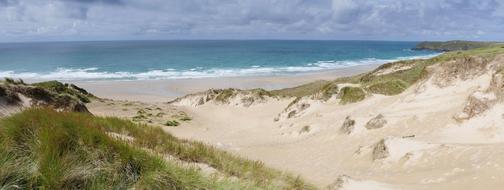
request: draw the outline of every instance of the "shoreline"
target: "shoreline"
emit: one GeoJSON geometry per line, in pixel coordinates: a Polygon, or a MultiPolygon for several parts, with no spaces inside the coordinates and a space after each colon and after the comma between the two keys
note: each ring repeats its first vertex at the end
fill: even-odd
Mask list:
{"type": "Polygon", "coordinates": [[[370,65],[362,65],[324,71],[292,74],[288,75],[264,76],[223,77],[207,78],[182,79],[147,80],[125,81],[62,81],[75,84],[85,89],[99,97],[116,100],[140,101],[147,102],[166,102],[185,95],[203,91],[214,88],[214,89],[235,88],[245,89],[262,88],[268,90],[272,90],[292,87],[319,80],[332,80],[343,77],[359,74],[373,70],[383,64],[372,64],[370,65]]]}

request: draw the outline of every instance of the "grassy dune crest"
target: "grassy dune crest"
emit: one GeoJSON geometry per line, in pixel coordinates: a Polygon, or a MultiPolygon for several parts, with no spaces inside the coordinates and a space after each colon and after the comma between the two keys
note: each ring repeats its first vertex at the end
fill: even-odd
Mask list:
{"type": "MultiPolygon", "coordinates": [[[[396,95],[401,93],[420,80],[429,75],[428,67],[432,65],[451,61],[470,60],[475,57],[487,60],[491,60],[497,55],[504,54],[504,44],[498,43],[485,43],[485,47],[461,51],[453,51],[447,52],[433,58],[427,59],[401,61],[384,64],[380,66],[376,69],[370,72],[349,77],[345,77],[330,81],[318,81],[302,85],[295,87],[271,91],[271,94],[288,97],[297,97],[312,96],[320,93],[324,95],[322,100],[327,100],[331,95],[336,94],[337,88],[329,88],[335,90],[327,91],[328,87],[336,86],[339,84],[350,83],[360,86],[365,93],[389,95],[396,95]]],[[[360,90],[342,88],[339,92],[338,98],[342,98],[341,103],[346,104],[360,101],[364,99],[364,93],[361,93],[360,90]]]]}

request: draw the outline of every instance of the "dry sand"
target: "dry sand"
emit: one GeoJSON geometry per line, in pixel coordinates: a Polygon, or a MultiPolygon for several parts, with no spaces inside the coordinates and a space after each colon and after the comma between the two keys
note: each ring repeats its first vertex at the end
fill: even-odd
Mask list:
{"type": "MultiPolygon", "coordinates": [[[[149,103],[141,106],[162,107],[175,113],[182,111],[193,119],[177,127],[164,127],[165,130],[179,137],[202,141],[248,158],[263,161],[266,165],[298,174],[321,188],[330,185],[344,189],[500,189],[504,186],[504,124],[504,105],[500,102],[485,112],[466,120],[455,119],[464,109],[470,96],[488,89],[493,76],[490,71],[464,80],[456,78],[443,88],[436,84],[437,80],[434,76],[417,84],[401,94],[394,96],[373,95],[363,101],[342,106],[335,97],[326,102],[318,101],[307,98],[300,101],[311,105],[291,118],[282,117],[276,122],[276,117],[283,112],[293,99],[272,99],[266,102],[248,107],[208,103],[200,106],[176,106],[163,103],[149,103]],[[366,123],[381,113],[386,121],[382,128],[372,129],[366,128],[366,123]],[[348,116],[356,122],[349,134],[342,133],[340,129],[348,116]]],[[[333,79],[336,75],[272,78],[232,79],[203,79],[193,84],[189,80],[174,82],[172,86],[163,88],[173,94],[200,91],[205,84],[209,87],[254,87],[275,88],[264,84],[275,83],[287,86],[317,79],[333,79]]],[[[105,94],[112,98],[136,99],[132,93],[121,95],[119,89],[132,84],[138,84],[137,89],[159,88],[163,80],[154,82],[132,82],[128,84],[117,82],[79,84],[100,96],[105,94]]],[[[105,102],[90,104],[90,110],[99,115],[109,115],[117,111],[118,107],[105,102]]],[[[157,94],[163,91],[157,91],[152,94],[142,94],[142,98],[152,96],[152,100],[166,100],[157,94]]],[[[504,59],[500,58],[494,65],[504,64],[504,59]]],[[[133,117],[135,113],[129,112],[123,117],[133,117]]],[[[162,126],[161,120],[152,123],[162,126]]]]}

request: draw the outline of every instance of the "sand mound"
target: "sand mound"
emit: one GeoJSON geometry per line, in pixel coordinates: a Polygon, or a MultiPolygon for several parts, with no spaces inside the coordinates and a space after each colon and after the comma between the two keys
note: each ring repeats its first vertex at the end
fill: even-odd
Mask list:
{"type": "Polygon", "coordinates": [[[268,92],[262,89],[245,90],[235,89],[211,89],[204,92],[193,94],[187,95],[169,102],[171,104],[181,106],[190,106],[194,107],[203,105],[208,103],[212,103],[218,105],[231,105],[238,106],[249,107],[253,105],[264,103],[271,99],[275,99],[278,100],[278,98],[272,95],[268,92]]]}
{"type": "Polygon", "coordinates": [[[398,72],[408,70],[414,67],[415,66],[414,62],[410,61],[400,61],[402,62],[398,62],[391,64],[385,64],[376,69],[375,71],[371,73],[371,75],[378,76],[380,76],[398,72]]]}
{"type": "Polygon", "coordinates": [[[17,112],[14,110],[20,110],[24,107],[34,106],[51,107],[59,111],[69,111],[90,113],[82,100],[83,99],[89,100],[88,98],[92,96],[91,94],[84,94],[74,88],[79,88],[73,85],[64,85],[60,83],[62,87],[58,90],[48,87],[36,86],[23,83],[25,82],[14,83],[2,82],[0,85],[0,102],[3,114],[12,113],[17,112]]]}

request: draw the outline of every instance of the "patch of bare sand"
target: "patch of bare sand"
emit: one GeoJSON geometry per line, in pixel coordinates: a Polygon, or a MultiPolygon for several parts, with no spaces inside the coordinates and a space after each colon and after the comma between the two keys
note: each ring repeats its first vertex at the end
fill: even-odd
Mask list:
{"type": "MultiPolygon", "coordinates": [[[[122,118],[131,120],[135,122],[140,123],[161,126],[165,126],[168,121],[175,121],[179,122],[180,126],[184,126],[192,120],[191,116],[184,112],[184,109],[173,106],[166,103],[152,103],[135,101],[117,100],[103,99],[94,101],[86,105],[92,114],[99,116],[110,116],[122,118]]],[[[171,126],[174,127],[179,127],[177,126],[171,126]]]]}

